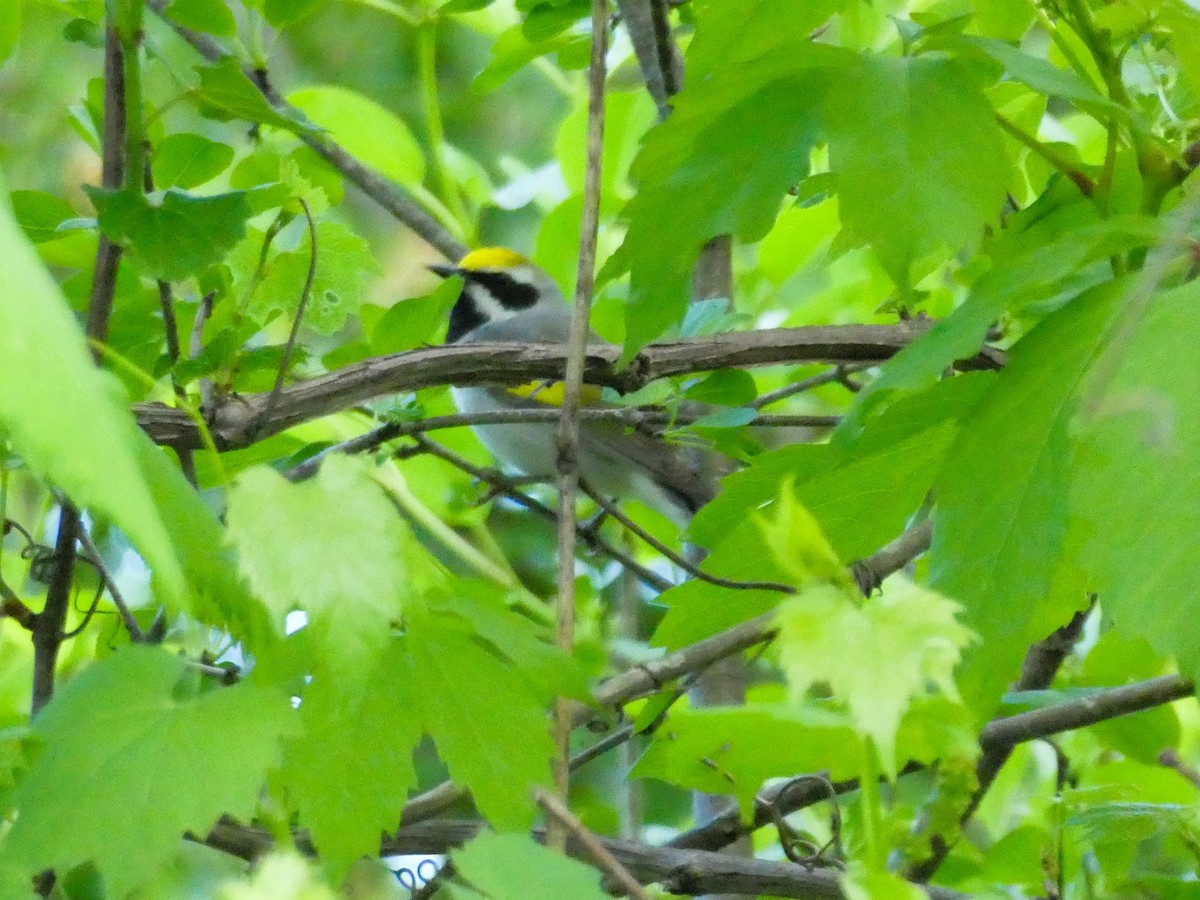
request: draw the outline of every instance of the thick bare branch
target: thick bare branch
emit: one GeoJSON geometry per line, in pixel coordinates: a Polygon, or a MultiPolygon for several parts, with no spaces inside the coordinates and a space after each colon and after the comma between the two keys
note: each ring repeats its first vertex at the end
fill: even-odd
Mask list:
{"type": "MultiPolygon", "coordinates": [[[[562,379],[567,355],[562,345],[519,343],[473,343],[421,349],[372,358],[281,390],[269,418],[261,418],[267,394],[229,397],[210,413],[213,436],[220,448],[236,449],[301,423],[352,407],[379,396],[446,384],[518,383],[540,379],[562,379]]],[[[645,348],[626,369],[616,370],[620,349],[609,345],[590,345],[584,371],[585,381],[630,392],[657,378],[732,367],[748,367],[797,362],[883,362],[927,330],[920,322],[889,326],[825,326],[730,333],[661,343],[645,348]]],[[[156,443],[192,449],[201,448],[199,431],[185,412],[154,403],[135,407],[138,421],[156,443]]],[[[1004,354],[986,346],[977,356],[960,364],[965,368],[1003,366],[1004,354]]]]}

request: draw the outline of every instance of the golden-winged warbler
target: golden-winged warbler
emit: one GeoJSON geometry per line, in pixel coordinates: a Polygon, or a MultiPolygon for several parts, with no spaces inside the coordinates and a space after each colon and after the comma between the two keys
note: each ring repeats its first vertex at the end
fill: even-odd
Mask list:
{"type": "MultiPolygon", "coordinates": [[[[459,275],[465,284],[451,312],[446,342],[523,341],[541,343],[567,343],[572,314],[553,278],[525,257],[505,248],[484,248],[469,253],[455,265],[432,265],[429,269],[444,277],[459,275]]],[[[693,460],[680,448],[642,430],[615,421],[582,420],[580,430],[580,474],[595,491],[612,498],[638,500],[684,527],[696,510],[714,495],[712,482],[701,475],[693,460]]],[[[526,476],[551,480],[557,475],[556,424],[548,422],[474,425],[474,432],[502,466],[526,476]]],[[[539,408],[562,403],[561,383],[536,382],[518,386],[452,387],[454,400],[461,413],[539,408]]],[[[590,406],[600,405],[600,389],[585,385],[583,403],[590,406]]],[[[588,342],[600,343],[595,334],[588,342]]]]}

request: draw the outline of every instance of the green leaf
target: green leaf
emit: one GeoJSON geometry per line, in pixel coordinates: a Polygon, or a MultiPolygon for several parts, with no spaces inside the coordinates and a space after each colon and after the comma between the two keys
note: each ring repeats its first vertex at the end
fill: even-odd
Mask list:
{"type": "Polygon", "coordinates": [[[798,708],[783,705],[741,708],[675,709],[656,732],[652,742],[628,776],[654,778],[686,788],[736,796],[744,818],[752,814],[755,797],[768,778],[789,777],[805,772],[821,772],[825,778],[836,781],[859,775],[858,738],[845,714],[811,704],[798,708]]]}
{"type": "Polygon", "coordinates": [[[449,311],[456,301],[461,289],[458,279],[447,279],[430,295],[400,301],[387,310],[375,325],[371,333],[370,345],[372,354],[381,355],[413,349],[430,343],[448,320],[449,311]]]}
{"type": "Polygon", "coordinates": [[[201,113],[223,121],[241,119],[291,130],[301,127],[301,123],[290,119],[275,111],[243,71],[237,58],[227,57],[215,65],[195,67],[200,79],[200,88],[191,96],[201,113]]]}
{"type": "Polygon", "coordinates": [[[534,813],[532,788],[550,784],[549,760],[553,754],[546,711],[550,696],[532,688],[516,664],[498,657],[474,638],[474,625],[459,617],[418,610],[408,616],[409,632],[404,639],[408,670],[396,673],[418,687],[414,697],[424,725],[455,782],[470,789],[478,807],[493,826],[505,830],[528,829],[534,813]]]}
{"type": "Polygon", "coordinates": [[[23,0],[0,0],[0,63],[7,59],[15,50],[21,34],[23,0]]]}
{"type": "Polygon", "coordinates": [[[902,288],[910,286],[909,264],[932,251],[953,252],[982,238],[984,226],[997,220],[1006,195],[1009,173],[1000,131],[989,103],[961,65],[947,58],[863,56],[844,78],[833,83],[826,97],[831,167],[838,175],[838,191],[842,221],[853,234],[872,243],[885,268],[902,288]]]}
{"type": "Polygon", "coordinates": [[[234,156],[233,148],[226,144],[210,140],[200,135],[187,133],[171,134],[160,143],[153,154],[152,171],[155,186],[160,189],[171,187],[191,188],[213,179],[228,167],[234,156]]]}
{"type": "Polygon", "coordinates": [[[391,111],[357,92],[344,87],[328,85],[296,91],[288,96],[289,102],[304,112],[315,124],[329,132],[331,138],[362,162],[402,185],[411,186],[421,185],[425,174],[424,156],[420,146],[405,123],[391,111]]]}
{"type": "Polygon", "coordinates": [[[245,234],[247,219],[253,214],[243,191],[200,197],[173,188],[145,196],[141,192],[89,190],[89,195],[98,208],[100,228],[110,239],[130,248],[152,277],[169,282],[180,281],[200,273],[210,266],[220,262],[245,234]]]}
{"type": "Polygon", "coordinates": [[[236,20],[230,7],[222,0],[174,0],[165,11],[167,17],[182,26],[218,37],[231,37],[236,36],[237,28],[236,20]]]}
{"type": "Polygon", "coordinates": [[[870,871],[860,864],[853,864],[839,883],[847,900],[923,900],[929,895],[918,886],[906,880],[900,875],[885,871],[870,871]]]}
{"type": "Polygon", "coordinates": [[[1006,72],[1014,79],[1045,95],[1060,97],[1075,102],[1082,108],[1110,117],[1114,115],[1127,118],[1129,110],[1104,96],[1073,71],[1058,68],[1048,61],[1027,54],[1007,42],[987,37],[964,36],[960,39],[968,46],[981,51],[1004,66],[1006,72]]]}
{"type": "Polygon", "coordinates": [[[29,874],[51,867],[63,871],[90,860],[103,876],[109,896],[124,896],[171,860],[185,831],[203,835],[223,813],[250,819],[267,772],[276,759],[280,738],[293,716],[285,693],[245,683],[229,688],[201,690],[200,679],[175,653],[132,645],[95,664],[65,687],[35,720],[34,731],[45,744],[17,791],[20,814],[6,840],[5,861],[29,874]],[[130,797],[138,798],[138,815],[130,815],[130,797]]]}
{"type": "Polygon", "coordinates": [[[296,24],[313,15],[327,5],[328,0],[264,0],[263,5],[263,13],[268,22],[276,29],[284,29],[296,24]]]}
{"type": "Polygon", "coordinates": [[[600,888],[600,875],[595,869],[537,844],[530,836],[517,834],[494,834],[483,832],[465,846],[451,854],[456,873],[492,900],[561,900],[568,897],[572,900],[606,900],[610,896],[600,888]]]}
{"type": "MultiPolygon", "coordinates": [[[[365,296],[369,276],[378,272],[379,268],[366,241],[341,223],[326,221],[317,223],[317,263],[308,303],[304,313],[304,325],[321,334],[332,334],[343,327],[348,317],[356,313],[365,296]]],[[[239,273],[239,284],[249,277],[254,289],[245,312],[259,321],[265,321],[276,311],[291,317],[297,311],[311,263],[311,243],[309,233],[305,227],[295,250],[274,253],[268,260],[260,280],[255,283],[249,273],[239,273]]],[[[262,234],[253,230],[248,241],[238,251],[248,252],[256,264],[262,243],[262,234]]]]}
{"type": "Polygon", "coordinates": [[[1065,206],[1033,204],[990,249],[996,259],[996,266],[979,279],[964,303],[885,364],[877,378],[856,397],[855,404],[834,434],[833,443],[852,440],[860,433],[867,415],[877,412],[898,395],[930,386],[957,360],[974,356],[985,339],[988,328],[1006,311],[1016,312],[1037,299],[1063,301],[1111,277],[1110,257],[1155,243],[1162,231],[1154,221],[1140,216],[1118,216],[1099,222],[1093,204],[1082,199],[1072,186],[1073,202],[1065,206]]]}
{"type": "Polygon", "coordinates": [[[11,192],[10,199],[17,223],[30,241],[36,244],[59,238],[64,235],[56,230],[60,224],[75,217],[76,213],[66,201],[54,195],[39,191],[20,190],[11,192]]]}
{"type": "Polygon", "coordinates": [[[1011,360],[973,415],[962,423],[959,438],[937,483],[934,538],[931,554],[931,585],[964,604],[966,621],[983,639],[965,666],[964,689],[990,709],[1005,685],[1016,677],[1024,649],[1069,620],[1073,611],[1085,603],[1083,596],[1050,596],[1052,579],[1058,567],[1068,523],[1068,465],[1071,424],[1086,374],[1101,347],[1115,307],[1124,293],[1124,285],[1105,285],[1050,316],[1014,347],[1011,360]]]}
{"type": "Polygon", "coordinates": [[[41,477],[58,486],[80,506],[92,508],[120,525],[150,564],[170,598],[183,594],[183,573],[169,533],[144,477],[139,455],[149,446],[127,410],[127,401],[114,379],[95,369],[80,332],[60,292],[17,227],[6,203],[0,203],[0,260],[9,293],[0,307],[0,422],[16,450],[41,477]],[[103,459],[103,477],[97,477],[96,459],[103,459]]]}
{"type": "Polygon", "coordinates": [[[621,265],[630,267],[630,302],[626,317],[626,359],[681,319],[688,305],[692,269],[706,240],[730,232],[747,241],[759,240],[770,228],[785,192],[807,173],[811,149],[820,137],[820,98],[854,58],[840,49],[809,42],[808,33],[834,10],[831,2],[797,6],[762,1],[736,4],[702,3],[697,35],[689,53],[689,76],[682,91],[673,100],[674,113],[649,133],[631,171],[641,188],[623,212],[630,226],[620,253],[605,270],[610,274],[621,265]]]}
{"type": "Polygon", "coordinates": [[[227,519],[230,535],[238,550],[242,570],[253,589],[267,603],[281,631],[287,614],[296,608],[308,612],[310,623],[329,640],[325,657],[345,678],[352,672],[362,679],[361,663],[379,651],[387,640],[390,623],[399,616],[406,580],[403,549],[410,538],[393,505],[357,463],[337,455],[324,463],[315,479],[293,485],[267,467],[257,467],[242,473],[230,494],[227,519]]]}
{"type": "Polygon", "coordinates": [[[881,595],[859,603],[850,592],[827,585],[813,586],[781,605],[778,612],[780,662],[789,684],[794,702],[801,703],[813,684],[827,684],[834,697],[845,703],[858,732],[872,739],[885,773],[894,778],[897,772],[896,739],[902,718],[914,699],[928,694],[932,685],[951,700],[958,699],[952,673],[963,648],[972,640],[972,632],[957,621],[958,605],[931,590],[894,578],[886,583],[881,595]]]}
{"type": "Polygon", "coordinates": [[[689,538],[706,547],[717,548],[729,534],[728,522],[740,519],[774,501],[785,481],[792,482],[797,497],[817,520],[841,559],[847,562],[867,556],[901,532],[907,520],[922,503],[958,430],[958,420],[969,413],[990,385],[990,374],[972,373],[936,384],[919,395],[899,401],[875,419],[856,443],[788,446],[757,456],[748,467],[723,478],[721,493],[698,513],[689,527],[689,538]]]}
{"type": "MultiPolygon", "coordinates": [[[[412,754],[422,735],[413,693],[422,689],[419,684],[397,676],[404,671],[404,660],[393,651],[384,650],[366,683],[352,690],[333,673],[318,673],[304,692],[299,714],[303,734],[286,744],[281,779],[296,806],[302,824],[309,828],[322,860],[337,882],[356,859],[379,853],[380,834],[396,829],[409,791],[418,784],[412,754]]],[[[354,665],[368,667],[370,659],[357,659],[354,665]]]]}
{"type": "Polygon", "coordinates": [[[684,395],[687,399],[700,403],[708,403],[729,406],[738,406],[747,405],[757,397],[757,389],[753,376],[747,371],[740,369],[724,369],[712,373],[686,390],[684,395]]]}
{"type": "Polygon", "coordinates": [[[1099,594],[1106,613],[1122,633],[1143,636],[1159,654],[1175,656],[1186,675],[1200,674],[1200,642],[1195,627],[1190,551],[1200,531],[1200,456],[1200,370],[1180,363],[1200,336],[1196,282],[1154,296],[1142,319],[1121,324],[1120,336],[1097,365],[1103,380],[1090,390],[1076,428],[1079,444],[1073,467],[1072,507],[1082,539],[1079,562],[1099,594]]]}

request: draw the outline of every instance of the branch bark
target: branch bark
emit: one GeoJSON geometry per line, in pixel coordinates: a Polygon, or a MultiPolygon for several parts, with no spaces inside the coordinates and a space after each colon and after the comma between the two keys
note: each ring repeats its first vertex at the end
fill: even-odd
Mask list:
{"type": "MultiPolygon", "coordinates": [[[[447,384],[521,383],[541,379],[562,379],[567,353],[563,345],[518,343],[474,343],[421,349],[372,358],[281,390],[269,417],[262,417],[268,393],[229,397],[208,412],[214,440],[221,449],[238,449],[299,424],[352,407],[379,396],[447,384]]],[[[731,333],[664,342],[645,348],[628,367],[618,370],[615,365],[621,350],[609,345],[590,345],[583,372],[586,383],[611,386],[626,394],[655,379],[731,367],[749,367],[798,362],[854,363],[886,361],[929,327],[916,321],[897,325],[820,326],[731,333]]],[[[138,422],[155,442],[177,448],[198,449],[203,446],[197,427],[185,412],[157,403],[135,405],[138,422]]],[[[1003,367],[1004,353],[986,346],[975,356],[959,363],[961,369],[1003,367]]]]}

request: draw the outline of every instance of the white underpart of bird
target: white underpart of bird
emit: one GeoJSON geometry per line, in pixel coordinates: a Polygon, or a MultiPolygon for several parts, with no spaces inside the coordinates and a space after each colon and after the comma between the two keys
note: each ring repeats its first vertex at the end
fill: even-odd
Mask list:
{"type": "MultiPolygon", "coordinates": [[[[438,275],[463,277],[464,287],[451,313],[447,343],[506,341],[566,344],[572,315],[558,286],[543,270],[513,251],[490,247],[470,253],[454,266],[430,266],[438,275]]],[[[580,424],[579,471],[589,488],[610,499],[635,499],[667,516],[679,527],[684,529],[697,509],[714,496],[714,485],[698,469],[697,460],[681,448],[645,431],[615,422],[583,419],[580,424]]],[[[474,425],[473,430],[503,468],[530,477],[554,481],[558,472],[555,422],[474,425]]],[[[451,388],[458,411],[467,415],[494,410],[545,409],[562,391],[536,384],[524,386],[487,385],[451,388]]],[[[604,343],[595,335],[589,343],[604,343]]],[[[590,401],[599,396],[592,390],[590,401]]]]}

